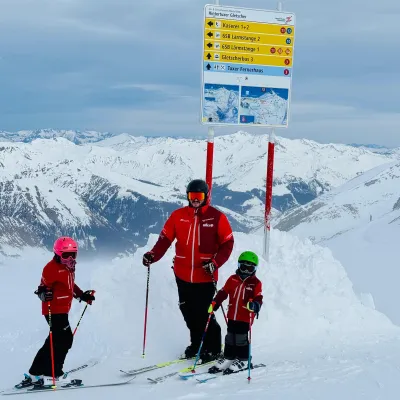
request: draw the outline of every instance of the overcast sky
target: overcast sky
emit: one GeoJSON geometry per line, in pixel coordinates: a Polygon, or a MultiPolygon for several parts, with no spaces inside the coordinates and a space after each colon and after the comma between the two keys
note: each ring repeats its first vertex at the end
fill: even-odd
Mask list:
{"type": "MultiPolygon", "coordinates": [[[[199,135],[207,133],[207,127],[199,124],[203,9],[207,1],[187,0],[0,0],[0,130],[14,130],[46,128],[93,130],[131,133],[139,135],[199,135]]],[[[400,11],[400,2],[396,0],[337,0],[333,1],[290,0],[283,2],[284,10],[296,13],[297,25],[294,60],[293,90],[289,128],[276,131],[278,135],[293,138],[310,138],[321,142],[366,143],[400,146],[400,84],[399,61],[400,37],[398,28],[400,11]]],[[[270,9],[276,8],[276,1],[248,0],[230,0],[226,5],[270,9]]],[[[215,129],[217,134],[238,131],[236,127],[215,129]]],[[[261,133],[267,130],[260,128],[248,131],[261,133]]]]}

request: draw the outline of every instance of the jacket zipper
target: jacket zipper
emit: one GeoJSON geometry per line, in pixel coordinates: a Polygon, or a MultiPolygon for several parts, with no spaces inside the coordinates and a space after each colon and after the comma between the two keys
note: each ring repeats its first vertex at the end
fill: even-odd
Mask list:
{"type": "Polygon", "coordinates": [[[239,291],[238,291],[236,303],[234,316],[234,320],[236,320],[238,308],[238,304],[240,297],[240,293],[244,284],[244,282],[242,282],[239,288],[239,291]]]}
{"type": "Polygon", "coordinates": [[[188,245],[190,237],[191,229],[192,223],[189,228],[189,233],[188,234],[187,241],[186,245],[188,245]]]}
{"type": "Polygon", "coordinates": [[[193,283],[194,265],[194,255],[195,241],[196,227],[197,219],[197,215],[195,215],[194,227],[193,231],[192,248],[192,264],[191,279],[191,283],[193,283]]]}

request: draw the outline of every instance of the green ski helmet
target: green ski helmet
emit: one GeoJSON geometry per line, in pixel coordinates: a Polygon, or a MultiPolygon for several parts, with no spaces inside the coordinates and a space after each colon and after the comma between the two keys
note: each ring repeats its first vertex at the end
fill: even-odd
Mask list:
{"type": "Polygon", "coordinates": [[[254,274],[255,274],[259,262],[258,257],[254,252],[248,251],[244,251],[246,252],[241,253],[238,259],[238,271],[239,275],[246,276],[250,276],[254,274]]]}

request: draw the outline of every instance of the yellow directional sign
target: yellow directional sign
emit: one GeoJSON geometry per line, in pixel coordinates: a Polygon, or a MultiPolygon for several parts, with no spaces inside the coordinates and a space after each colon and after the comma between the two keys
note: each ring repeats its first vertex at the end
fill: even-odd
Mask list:
{"type": "Polygon", "coordinates": [[[271,45],[251,44],[240,42],[239,44],[238,42],[218,41],[206,40],[204,49],[227,52],[232,52],[247,53],[263,55],[273,55],[292,56],[292,46],[277,45],[271,45]]]}
{"type": "Polygon", "coordinates": [[[244,22],[228,20],[206,19],[205,26],[213,30],[226,31],[247,32],[258,33],[279,35],[294,36],[294,30],[293,26],[282,25],[263,23],[244,22]]]}
{"type": "Polygon", "coordinates": [[[205,5],[204,14],[203,39],[201,120],[202,124],[249,125],[271,127],[288,127],[295,33],[295,14],[286,12],[214,5],[205,5]]]}
{"type": "Polygon", "coordinates": [[[291,67],[292,61],[292,56],[276,55],[271,55],[267,56],[259,55],[254,55],[235,53],[230,53],[210,51],[204,51],[204,61],[220,62],[224,62],[246,64],[255,64],[272,66],[291,67]]]}
{"type": "Polygon", "coordinates": [[[270,35],[247,33],[225,32],[206,30],[204,36],[206,40],[219,40],[250,43],[257,44],[285,45],[289,46],[293,46],[293,38],[289,38],[284,36],[270,35]]]}

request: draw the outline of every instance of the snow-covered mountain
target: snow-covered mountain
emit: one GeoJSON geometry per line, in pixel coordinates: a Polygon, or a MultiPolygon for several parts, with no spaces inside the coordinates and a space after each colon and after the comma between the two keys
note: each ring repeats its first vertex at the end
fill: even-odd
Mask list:
{"type": "Polygon", "coordinates": [[[287,212],[278,219],[274,228],[290,232],[302,238],[307,237],[313,241],[330,248],[335,256],[344,265],[358,292],[367,292],[372,293],[375,304],[380,311],[385,312],[395,323],[400,324],[400,315],[397,305],[400,301],[400,294],[398,288],[400,274],[397,266],[399,257],[398,250],[398,244],[400,240],[400,162],[397,161],[377,167],[371,170],[307,204],[287,212]]]}
{"type": "Polygon", "coordinates": [[[0,141],[22,142],[29,143],[36,139],[51,139],[61,137],[69,140],[77,144],[92,143],[114,136],[115,134],[107,132],[88,131],[66,130],[42,129],[38,130],[24,130],[13,132],[0,131],[0,141]]]}
{"type": "MultiPolygon", "coordinates": [[[[29,143],[3,143],[0,147],[0,206],[3,212],[0,216],[1,235],[0,242],[2,246],[24,245],[49,246],[57,234],[70,234],[80,239],[83,247],[104,250],[122,251],[144,243],[150,233],[158,233],[168,214],[177,207],[185,203],[185,186],[191,179],[205,176],[206,144],[204,140],[135,137],[124,134],[90,144],[78,145],[64,138],[37,139],[29,143]]],[[[305,204],[319,195],[374,167],[384,164],[393,159],[389,156],[372,153],[366,150],[342,145],[323,145],[312,141],[277,138],[273,207],[280,212],[299,204],[305,204]]],[[[266,165],[267,135],[255,135],[239,132],[231,135],[217,137],[215,141],[215,154],[213,204],[220,207],[226,212],[235,231],[246,231],[262,222],[266,165]]]]}

